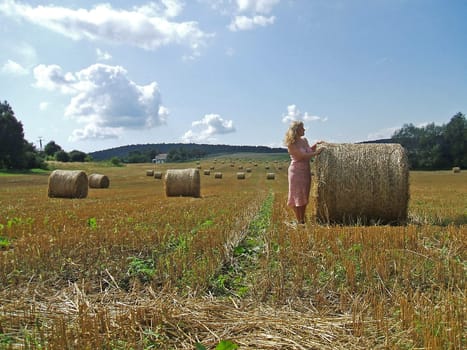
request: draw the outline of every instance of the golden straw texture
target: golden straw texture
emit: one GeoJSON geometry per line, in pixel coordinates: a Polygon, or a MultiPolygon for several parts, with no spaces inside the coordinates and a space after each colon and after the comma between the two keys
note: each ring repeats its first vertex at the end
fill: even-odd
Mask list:
{"type": "Polygon", "coordinates": [[[166,196],[183,196],[200,197],[200,174],[198,169],[168,169],[165,176],[165,184],[166,196]]]}
{"type": "Polygon", "coordinates": [[[109,178],[105,175],[101,174],[91,174],[88,176],[89,186],[91,188],[108,188],[110,184],[109,178]]]}
{"type": "Polygon", "coordinates": [[[48,196],[52,198],[53,197],[72,198],[83,198],[87,197],[88,191],[88,177],[84,171],[76,170],[54,170],[50,175],[48,181],[48,196]]]}
{"type": "Polygon", "coordinates": [[[314,214],[320,222],[342,223],[401,223],[406,222],[409,196],[409,171],[407,155],[403,147],[398,144],[322,144],[323,150],[313,163],[312,197],[314,214]]]}

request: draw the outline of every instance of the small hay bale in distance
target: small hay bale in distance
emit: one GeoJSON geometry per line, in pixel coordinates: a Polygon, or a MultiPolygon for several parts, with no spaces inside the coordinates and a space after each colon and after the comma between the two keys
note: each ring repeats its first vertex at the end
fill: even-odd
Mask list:
{"type": "Polygon", "coordinates": [[[163,173],[160,171],[155,171],[154,174],[154,178],[157,179],[162,179],[163,173]]]}
{"type": "Polygon", "coordinates": [[[210,170],[204,170],[203,174],[204,172],[204,175],[210,175],[210,170]]]}
{"type": "Polygon", "coordinates": [[[166,172],[164,180],[165,180],[165,191],[167,197],[174,196],[200,197],[200,174],[198,169],[188,168],[190,169],[168,169],[166,172]]]}
{"type": "Polygon", "coordinates": [[[217,179],[222,179],[223,175],[222,172],[217,172],[214,174],[214,178],[217,179]]]}
{"type": "Polygon", "coordinates": [[[150,177],[154,176],[154,170],[146,170],[146,176],[152,176],[150,177]]]}
{"type": "Polygon", "coordinates": [[[88,176],[89,187],[92,188],[108,188],[110,184],[109,178],[105,175],[101,174],[97,174],[93,173],[88,176]]]}
{"type": "Polygon", "coordinates": [[[459,167],[453,167],[452,170],[453,173],[460,173],[461,172],[461,168],[459,167]]]}
{"type": "Polygon", "coordinates": [[[64,198],[86,198],[88,193],[88,178],[85,172],[80,170],[55,170],[49,175],[48,184],[48,197],[55,198],[53,197],[64,198]]]}
{"type": "Polygon", "coordinates": [[[237,179],[245,179],[245,172],[237,172],[237,179]]]}
{"type": "Polygon", "coordinates": [[[275,173],[267,173],[267,177],[266,175],[267,180],[274,180],[275,178],[275,173]]]}
{"type": "Polygon", "coordinates": [[[247,173],[251,173],[252,171],[252,169],[248,167],[248,168],[245,169],[247,173]]]}
{"type": "Polygon", "coordinates": [[[409,169],[407,155],[405,150],[400,144],[323,144],[319,146],[324,148],[313,163],[313,177],[311,193],[311,198],[314,203],[313,208],[315,217],[321,222],[342,223],[346,224],[357,223],[367,224],[372,223],[386,223],[393,224],[406,222],[407,217],[409,194],[409,169]]]}

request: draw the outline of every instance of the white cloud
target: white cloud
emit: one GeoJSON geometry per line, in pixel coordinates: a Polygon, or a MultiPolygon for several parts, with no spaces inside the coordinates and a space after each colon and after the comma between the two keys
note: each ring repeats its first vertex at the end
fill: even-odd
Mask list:
{"type": "Polygon", "coordinates": [[[28,73],[28,69],[27,69],[20,64],[12,60],[7,60],[7,62],[2,66],[1,71],[2,73],[14,75],[27,75],[28,73]]]}
{"type": "Polygon", "coordinates": [[[180,1],[172,0],[161,0],[162,6],[153,2],[141,7],[135,7],[131,10],[114,9],[110,4],[99,4],[89,10],[85,9],[71,9],[52,5],[35,7],[12,0],[6,0],[0,6],[0,12],[15,18],[21,18],[37,25],[42,26],[76,40],[102,41],[135,46],[149,50],[154,50],[162,46],[173,44],[185,45],[196,51],[206,44],[206,40],[213,36],[199,29],[197,22],[193,21],[176,22],[169,19],[180,13],[183,7],[180,1]]]}
{"type": "Polygon", "coordinates": [[[232,120],[224,120],[220,115],[216,114],[206,114],[204,118],[198,121],[194,121],[192,124],[193,128],[186,132],[182,137],[183,142],[198,142],[211,141],[215,140],[216,135],[231,133],[235,131],[235,128],[232,120]]]}
{"type": "Polygon", "coordinates": [[[71,73],[63,73],[62,68],[57,65],[49,65],[49,66],[40,64],[33,69],[33,73],[36,80],[34,86],[38,88],[43,88],[48,90],[53,91],[57,90],[63,93],[71,94],[76,93],[76,80],[75,76],[71,73]]]}
{"type": "Polygon", "coordinates": [[[320,121],[324,122],[327,121],[327,117],[323,117],[315,116],[308,114],[308,112],[302,113],[295,104],[294,104],[287,106],[287,112],[284,116],[283,114],[282,122],[285,123],[289,123],[293,121],[300,121],[305,122],[320,121]]]}
{"type": "Polygon", "coordinates": [[[168,110],[161,103],[160,93],[156,82],[141,86],[130,80],[125,69],[119,66],[113,66],[101,64],[95,64],[75,73],[63,73],[62,68],[56,65],[49,66],[39,65],[34,70],[36,81],[34,86],[73,95],[65,111],[65,116],[85,126],[81,129],[74,130],[70,139],[74,140],[116,138],[127,129],[145,129],[164,124],[168,116],[168,110]]]}
{"type": "Polygon", "coordinates": [[[100,61],[106,61],[111,59],[112,57],[109,53],[101,50],[102,49],[97,48],[96,50],[97,60],[100,61]]]}
{"type": "Polygon", "coordinates": [[[269,17],[259,16],[248,17],[246,16],[236,16],[229,25],[228,28],[232,31],[251,30],[257,27],[264,27],[273,24],[275,20],[274,16],[269,17]]]}
{"type": "Polygon", "coordinates": [[[270,13],[275,5],[276,5],[281,1],[279,0],[236,0],[237,8],[239,12],[243,12],[264,13],[270,13]]]}
{"type": "Polygon", "coordinates": [[[47,102],[42,102],[39,105],[39,109],[42,111],[48,110],[47,109],[49,105],[49,103],[47,102]]]}

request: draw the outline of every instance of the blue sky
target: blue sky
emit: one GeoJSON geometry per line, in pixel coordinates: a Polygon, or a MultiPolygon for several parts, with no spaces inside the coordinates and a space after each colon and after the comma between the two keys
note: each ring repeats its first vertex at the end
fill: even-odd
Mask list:
{"type": "Polygon", "coordinates": [[[23,125],[26,139],[38,146],[40,137],[44,145],[52,139],[68,151],[76,149],[89,152],[130,144],[184,142],[241,145],[280,146],[290,120],[304,120],[309,141],[354,142],[387,137],[407,122],[420,126],[432,122],[440,125],[446,123],[458,112],[467,113],[467,0],[222,0],[92,1],[88,0],[34,1],[0,0],[0,99],[8,101],[23,125]]]}

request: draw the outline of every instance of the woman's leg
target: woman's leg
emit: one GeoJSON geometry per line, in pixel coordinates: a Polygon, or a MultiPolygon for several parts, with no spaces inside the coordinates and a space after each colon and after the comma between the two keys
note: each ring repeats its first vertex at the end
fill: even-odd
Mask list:
{"type": "Polygon", "coordinates": [[[302,224],[305,223],[305,217],[306,205],[302,206],[297,206],[293,207],[296,218],[298,223],[302,224]]]}

